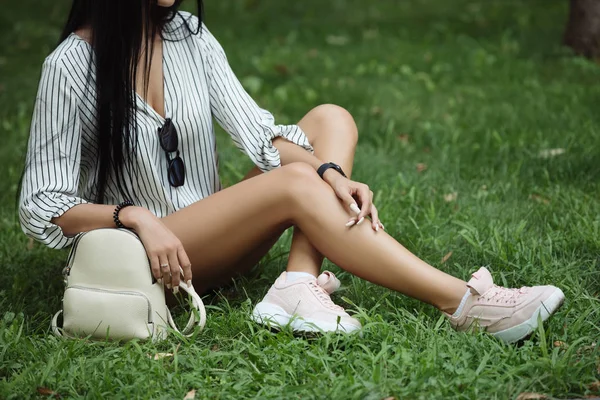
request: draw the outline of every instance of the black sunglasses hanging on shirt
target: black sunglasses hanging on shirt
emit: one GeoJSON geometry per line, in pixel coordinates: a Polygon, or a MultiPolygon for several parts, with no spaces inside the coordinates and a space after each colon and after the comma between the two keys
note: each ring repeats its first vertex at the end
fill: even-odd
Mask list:
{"type": "Polygon", "coordinates": [[[185,165],[179,154],[178,145],[178,136],[177,131],[171,119],[167,118],[164,124],[161,128],[158,128],[159,141],[162,148],[165,151],[168,162],[167,172],[170,185],[174,187],[178,187],[183,185],[185,180],[185,165]],[[176,152],[176,156],[171,159],[171,153],[176,152]]]}

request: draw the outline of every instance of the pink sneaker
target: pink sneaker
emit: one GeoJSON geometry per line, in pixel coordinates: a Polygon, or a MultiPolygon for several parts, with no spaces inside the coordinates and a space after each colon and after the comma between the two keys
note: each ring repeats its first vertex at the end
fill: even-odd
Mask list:
{"type": "Polygon", "coordinates": [[[317,278],[308,278],[286,283],[286,272],[283,272],[271,287],[261,302],[257,304],[252,313],[252,318],[255,322],[276,327],[290,325],[294,331],[317,332],[327,332],[338,331],[347,333],[362,329],[359,321],[347,314],[343,308],[333,303],[330,297],[331,293],[339,288],[339,281],[332,272],[326,271],[317,278]]]}
{"type": "Polygon", "coordinates": [[[463,308],[458,316],[447,315],[452,326],[459,331],[465,331],[472,327],[481,328],[507,343],[519,341],[534,331],[538,325],[538,316],[544,321],[564,302],[564,294],[559,288],[552,286],[545,286],[523,287],[519,289],[510,289],[494,285],[491,275],[487,269],[482,267],[472,277],[467,284],[472,294],[466,301],[463,308]]]}

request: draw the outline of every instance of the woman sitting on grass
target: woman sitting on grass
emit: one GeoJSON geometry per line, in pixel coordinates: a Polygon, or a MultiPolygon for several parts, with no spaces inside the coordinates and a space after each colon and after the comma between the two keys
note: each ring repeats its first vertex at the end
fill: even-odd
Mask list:
{"type": "Polygon", "coordinates": [[[126,227],[136,232],[145,246],[153,274],[160,284],[178,291],[181,265],[186,281],[192,280],[200,292],[220,285],[257,264],[289,226],[295,229],[286,272],[282,273],[250,316],[257,323],[290,324],[294,330],[355,331],[362,325],[329,298],[340,282],[329,272],[320,273],[323,256],[357,276],[428,303],[442,311],[457,330],[465,330],[475,324],[508,343],[522,339],[536,329],[539,316],[544,321],[563,303],[563,291],[551,285],[508,289],[494,285],[490,273],[483,267],[467,282],[441,272],[415,256],[385,232],[368,186],[350,179],[358,132],[350,113],[335,105],[321,105],[311,110],[295,125],[275,125],[272,114],[260,108],[247,94],[229,66],[223,49],[202,22],[202,1],[197,1],[200,18],[177,10],[182,0],[74,0],[59,46],[45,59],[32,125],[20,202],[20,219],[24,232],[52,248],[68,247],[78,233],[100,228],[126,227]],[[213,116],[256,165],[241,182],[223,190],[219,180],[213,116]]]}

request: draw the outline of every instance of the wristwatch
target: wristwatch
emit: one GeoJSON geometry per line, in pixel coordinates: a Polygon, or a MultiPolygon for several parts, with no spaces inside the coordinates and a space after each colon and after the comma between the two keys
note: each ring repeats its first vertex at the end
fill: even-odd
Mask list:
{"type": "Polygon", "coordinates": [[[332,168],[339,172],[342,176],[347,177],[340,166],[332,162],[327,162],[329,163],[325,163],[318,168],[317,172],[322,179],[324,179],[323,176],[324,172],[329,169],[332,168]]]}

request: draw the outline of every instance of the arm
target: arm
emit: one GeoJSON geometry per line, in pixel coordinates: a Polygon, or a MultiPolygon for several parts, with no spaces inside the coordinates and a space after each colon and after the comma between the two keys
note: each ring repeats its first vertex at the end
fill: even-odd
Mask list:
{"type": "MultiPolygon", "coordinates": [[[[169,288],[172,283],[174,289],[179,285],[180,277],[179,265],[184,269],[183,279],[187,282],[192,280],[191,263],[179,239],[162,223],[161,219],[152,214],[148,209],[136,206],[130,206],[122,209],[119,213],[119,219],[123,225],[135,231],[140,238],[148,255],[153,276],[158,280],[163,279],[169,288]],[[164,263],[168,263],[171,269],[163,270],[159,267],[164,263]]],[[[101,228],[116,228],[113,217],[116,205],[90,204],[81,204],[73,207],[59,217],[53,218],[52,223],[58,225],[66,235],[79,233],[101,228]]]]}
{"type": "MultiPolygon", "coordinates": [[[[272,114],[258,106],[244,89],[229,65],[224,50],[206,27],[202,25],[200,44],[209,86],[211,111],[217,121],[229,134],[240,149],[247,154],[263,172],[294,162],[304,162],[312,166],[316,171],[323,162],[313,155],[314,151],[305,134],[298,125],[276,125],[272,114]]],[[[376,211],[371,203],[372,194],[368,186],[345,178],[332,170],[327,170],[324,175],[325,181],[330,184],[340,199],[358,215],[358,220],[370,214],[376,219],[376,211]]]]}
{"type": "Polygon", "coordinates": [[[25,233],[54,248],[68,247],[77,233],[99,228],[115,227],[111,216],[115,206],[91,204],[77,195],[80,171],[81,129],[79,109],[79,100],[60,64],[60,60],[49,60],[44,63],[33,115],[19,208],[22,227],[25,233]]]}
{"type": "MultiPolygon", "coordinates": [[[[19,205],[20,222],[25,233],[52,248],[63,248],[71,245],[76,234],[99,228],[114,228],[113,213],[116,206],[89,203],[78,195],[80,168],[81,130],[78,99],[57,60],[44,63],[33,117],[19,205]]],[[[145,246],[155,278],[163,278],[167,284],[172,274],[174,287],[179,284],[179,264],[183,267],[186,281],[192,278],[189,260],[178,238],[162,224],[161,220],[143,207],[127,207],[120,212],[120,219],[124,225],[135,230],[145,246]],[[171,270],[161,270],[158,264],[168,262],[171,270]]]]}
{"type": "MultiPolygon", "coordinates": [[[[325,162],[321,160],[311,153],[299,146],[281,137],[278,137],[273,140],[273,145],[279,150],[281,163],[283,165],[289,164],[295,162],[302,162],[308,164],[316,170],[325,162]]],[[[323,175],[323,178],[328,184],[333,185],[336,179],[341,176],[338,172],[332,169],[328,169],[323,175]]]]}
{"type": "Polygon", "coordinates": [[[281,165],[289,164],[295,162],[303,162],[312,166],[316,170],[324,163],[314,155],[303,148],[281,137],[276,137],[272,142],[279,152],[281,165]]]}
{"type": "Polygon", "coordinates": [[[306,136],[298,125],[276,125],[272,114],[266,110],[260,108],[245,90],[230,67],[223,49],[207,28],[203,24],[199,40],[201,53],[209,87],[211,111],[216,120],[231,137],[238,148],[248,155],[253,162],[264,172],[295,161],[309,161],[311,165],[316,164],[318,159],[312,155],[313,149],[306,136]],[[280,154],[280,147],[286,153],[283,158],[280,154]],[[287,146],[286,143],[296,147],[287,146]]]}
{"type": "Polygon", "coordinates": [[[76,234],[98,228],[115,227],[112,218],[113,206],[90,204],[77,194],[79,181],[81,133],[79,102],[67,76],[61,67],[60,60],[49,60],[44,63],[33,115],[19,208],[20,219],[24,232],[50,247],[61,248],[70,246],[76,234]]]}
{"type": "Polygon", "coordinates": [[[88,202],[76,195],[79,181],[81,128],[79,116],[78,101],[66,76],[59,64],[59,60],[47,60],[43,65],[41,78],[34,108],[19,204],[19,217],[24,232],[35,239],[53,248],[63,248],[72,244],[73,238],[66,235],[53,221],[75,206],[88,202]]]}
{"type": "MultiPolygon", "coordinates": [[[[60,216],[52,218],[51,222],[61,228],[63,233],[68,237],[73,236],[79,233],[102,228],[116,228],[113,218],[113,213],[117,205],[89,204],[81,204],[73,207],[60,216]]],[[[119,217],[122,223],[126,226],[134,229],[142,215],[135,213],[144,210],[149,213],[149,210],[139,207],[127,207],[119,212],[119,217]]]]}

